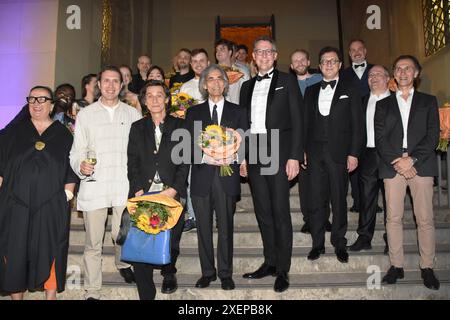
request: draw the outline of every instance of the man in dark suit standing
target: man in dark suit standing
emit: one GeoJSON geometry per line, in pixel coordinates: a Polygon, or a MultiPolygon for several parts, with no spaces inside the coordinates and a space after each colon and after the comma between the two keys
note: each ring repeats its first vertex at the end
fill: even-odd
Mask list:
{"type": "MultiPolygon", "coordinates": [[[[389,72],[384,66],[376,65],[369,70],[368,81],[370,89],[370,94],[363,98],[363,102],[364,114],[367,142],[360,159],[359,172],[360,207],[358,229],[357,228],[358,238],[354,244],[349,247],[349,251],[358,251],[371,249],[371,242],[375,231],[378,196],[382,184],[378,173],[378,167],[380,159],[375,147],[374,116],[377,102],[391,95],[388,85],[390,79],[389,72]]],[[[387,254],[387,245],[384,252],[387,254]]]]}
{"type": "Polygon", "coordinates": [[[308,256],[308,260],[317,260],[325,250],[325,224],[327,220],[326,207],[330,197],[333,215],[332,219],[331,242],[334,247],[337,258],[342,263],[348,262],[347,243],[345,236],[347,229],[347,206],[348,174],[356,169],[361,151],[365,141],[363,117],[362,113],[361,98],[357,90],[351,85],[339,78],[339,70],[342,64],[339,50],[331,47],[324,47],[319,54],[320,68],[323,75],[322,82],[308,88],[305,95],[306,125],[306,152],[307,164],[310,171],[311,211],[310,224],[313,246],[308,256]]]}
{"type": "Polygon", "coordinates": [[[277,276],[274,286],[276,292],[285,291],[289,286],[288,274],[291,262],[293,234],[290,211],[289,194],[289,182],[299,174],[299,163],[303,161],[303,105],[298,84],[294,76],[274,69],[274,64],[277,58],[276,44],[270,37],[261,37],[254,41],[253,57],[259,70],[258,75],[242,85],[240,97],[240,106],[247,110],[250,123],[249,156],[247,160],[248,164],[248,174],[256,216],[263,241],[264,251],[264,262],[258,270],[242,275],[248,279],[258,279],[267,276],[277,276]],[[271,160],[263,159],[263,155],[271,155],[271,160]]]}
{"type": "Polygon", "coordinates": [[[414,206],[414,213],[418,227],[418,235],[421,275],[425,286],[430,289],[438,290],[440,285],[433,271],[435,256],[435,231],[433,215],[433,179],[438,173],[436,154],[435,150],[438,144],[440,128],[438,107],[436,97],[415,90],[414,83],[421,71],[421,66],[415,56],[405,55],[399,57],[395,60],[393,69],[398,88],[396,94],[377,102],[375,116],[375,139],[376,147],[381,158],[379,169],[380,178],[384,179],[387,205],[387,229],[391,267],[383,278],[383,283],[392,284],[404,277],[403,230],[402,220],[404,212],[404,200],[407,187],[411,190],[414,206]]]}
{"type": "MultiPolygon", "coordinates": [[[[131,127],[127,152],[128,156],[128,177],[130,185],[129,198],[142,195],[146,192],[159,192],[180,201],[180,197],[186,197],[186,189],[189,166],[185,164],[176,164],[171,157],[177,142],[171,140],[171,136],[174,131],[184,127],[184,121],[166,114],[166,110],[170,97],[169,88],[159,81],[150,81],[144,85],[140,100],[141,106],[146,106],[150,115],[134,123],[131,127]]],[[[164,277],[161,292],[167,294],[177,291],[176,264],[180,249],[179,245],[185,220],[180,218],[177,223],[171,231],[171,263],[162,267],[161,273],[164,277]]],[[[140,298],[144,300],[153,300],[156,294],[156,290],[153,280],[153,265],[141,263],[133,263],[136,281],[140,298]]]]}
{"type": "MultiPolygon", "coordinates": [[[[233,258],[233,218],[236,207],[236,201],[240,193],[240,166],[235,163],[235,159],[228,159],[224,162],[219,162],[204,154],[201,163],[194,162],[191,169],[191,195],[193,207],[196,214],[198,245],[202,275],[195,286],[199,288],[207,288],[218,276],[221,281],[222,290],[233,290],[235,286],[232,276],[233,258]],[[214,260],[213,233],[213,212],[216,212],[218,236],[217,261],[218,273],[217,275],[214,260]],[[231,164],[233,172],[230,176],[220,176],[220,166],[224,164],[231,164]]],[[[197,142],[201,132],[196,130],[196,125],[200,124],[198,129],[203,131],[208,126],[213,124],[222,126],[227,128],[247,130],[248,124],[245,110],[225,100],[225,96],[229,87],[227,75],[218,65],[211,65],[202,72],[199,82],[199,89],[206,101],[188,109],[186,117],[186,125],[190,133],[193,145],[192,150],[196,149],[200,152],[197,142]]],[[[195,151],[193,157],[195,161],[195,151]]]]}
{"type": "MultiPolygon", "coordinates": [[[[352,39],[349,44],[349,50],[348,52],[352,65],[342,71],[340,76],[342,80],[351,84],[358,90],[361,97],[364,97],[370,93],[370,89],[368,83],[368,71],[374,66],[366,61],[367,50],[364,41],[360,39],[352,39]]],[[[359,169],[358,168],[350,174],[351,193],[353,200],[353,204],[349,211],[353,212],[360,212],[360,192],[358,182],[359,169]]]]}

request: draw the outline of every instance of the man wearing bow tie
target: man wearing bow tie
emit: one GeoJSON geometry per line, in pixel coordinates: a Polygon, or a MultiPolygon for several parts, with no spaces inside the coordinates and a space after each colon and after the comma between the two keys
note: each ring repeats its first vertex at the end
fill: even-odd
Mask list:
{"type": "MultiPolygon", "coordinates": [[[[371,92],[368,83],[368,76],[369,70],[374,66],[366,61],[367,50],[364,41],[359,39],[350,40],[348,53],[351,61],[351,66],[345,69],[341,73],[342,80],[350,83],[357,88],[361,97],[365,97],[371,92]]],[[[353,205],[350,209],[351,212],[360,212],[360,194],[358,182],[359,171],[357,168],[350,176],[351,189],[353,201],[353,205]]],[[[377,211],[382,209],[377,206],[377,211]]]]}
{"type": "Polygon", "coordinates": [[[310,170],[309,189],[311,193],[311,209],[310,226],[313,243],[312,249],[308,255],[308,260],[317,260],[325,251],[325,226],[327,219],[326,207],[330,198],[333,212],[331,236],[331,243],[334,247],[338,261],[344,263],[348,262],[348,254],[346,248],[347,241],[345,237],[347,229],[347,204],[346,199],[348,187],[348,174],[357,168],[359,155],[365,142],[364,125],[361,102],[361,98],[356,88],[339,78],[339,71],[342,64],[339,50],[331,47],[325,47],[319,53],[320,69],[323,75],[323,80],[319,83],[308,88],[305,93],[306,155],[308,170],[310,170]]]}
{"type": "Polygon", "coordinates": [[[290,213],[289,192],[289,182],[299,174],[299,162],[303,162],[303,104],[298,84],[294,76],[274,69],[274,64],[277,58],[276,44],[271,38],[261,37],[254,42],[253,56],[259,71],[257,76],[243,84],[240,97],[240,105],[247,110],[250,122],[250,137],[248,174],[256,216],[261,233],[264,249],[264,262],[259,269],[251,273],[243,274],[245,279],[258,279],[268,276],[277,276],[274,286],[275,292],[284,292],[289,286],[288,272],[290,268],[292,252],[293,233],[290,213]],[[262,154],[270,156],[269,163],[264,160],[262,154]],[[258,155],[256,161],[252,161],[252,155],[258,155]],[[273,168],[275,172],[266,172],[273,168]]]}

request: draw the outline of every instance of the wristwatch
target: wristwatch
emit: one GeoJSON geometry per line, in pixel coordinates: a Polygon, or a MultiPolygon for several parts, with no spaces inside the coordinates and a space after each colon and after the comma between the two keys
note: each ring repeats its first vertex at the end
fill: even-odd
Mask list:
{"type": "Polygon", "coordinates": [[[411,158],[413,162],[413,166],[418,160],[418,159],[414,157],[411,157],[411,158]]]}

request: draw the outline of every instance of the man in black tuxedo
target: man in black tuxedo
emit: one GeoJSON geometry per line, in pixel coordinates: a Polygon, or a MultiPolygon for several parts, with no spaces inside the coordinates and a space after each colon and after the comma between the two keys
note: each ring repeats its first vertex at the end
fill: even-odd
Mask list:
{"type": "MultiPolygon", "coordinates": [[[[357,88],[361,97],[364,97],[370,93],[368,82],[368,72],[373,65],[368,63],[366,60],[367,50],[364,41],[360,39],[352,39],[349,44],[349,50],[348,52],[352,65],[342,71],[340,76],[343,81],[350,83],[357,88]]],[[[350,174],[351,192],[353,200],[353,204],[349,211],[353,212],[360,212],[360,193],[358,181],[359,169],[357,168],[350,174]]]]}
{"type": "Polygon", "coordinates": [[[440,128],[438,107],[436,97],[419,92],[415,89],[414,84],[420,73],[421,67],[418,61],[414,56],[402,55],[395,60],[393,69],[398,88],[396,94],[377,102],[375,116],[375,139],[376,147],[381,159],[379,166],[379,175],[384,181],[387,205],[387,222],[386,226],[389,245],[389,255],[391,266],[381,282],[391,284],[404,277],[403,228],[404,200],[407,187],[411,190],[414,206],[414,213],[418,227],[418,240],[419,246],[421,275],[425,286],[430,289],[438,290],[440,285],[434,274],[433,268],[435,260],[435,231],[433,215],[433,179],[438,173],[436,154],[435,150],[438,144],[440,128]]]}
{"type": "MultiPolygon", "coordinates": [[[[189,166],[185,164],[178,164],[171,159],[172,151],[178,143],[171,140],[171,136],[174,131],[184,127],[184,121],[166,114],[166,107],[170,98],[170,91],[161,81],[150,81],[144,85],[140,100],[141,105],[147,107],[150,115],[132,124],[129,136],[128,151],[128,177],[130,185],[129,197],[139,196],[146,192],[158,191],[179,201],[181,197],[186,197],[186,189],[189,166]]],[[[180,218],[175,226],[171,230],[171,263],[162,267],[161,273],[164,277],[161,290],[162,293],[172,293],[177,290],[176,267],[176,262],[180,251],[179,246],[184,223],[184,219],[180,218]]],[[[139,295],[142,300],[153,300],[156,294],[156,290],[153,280],[153,265],[141,263],[133,263],[136,283],[138,288],[139,295]]]]}
{"type": "Polygon", "coordinates": [[[248,164],[248,174],[256,216],[261,233],[264,249],[264,262],[258,270],[242,275],[248,279],[257,279],[270,275],[277,276],[274,286],[276,292],[285,291],[289,286],[288,274],[291,262],[293,235],[289,198],[289,182],[299,174],[299,163],[303,161],[303,103],[297,81],[293,75],[278,71],[273,67],[277,57],[276,45],[272,38],[262,37],[254,41],[253,57],[259,71],[258,75],[242,85],[240,97],[240,106],[246,109],[249,116],[250,128],[250,135],[247,160],[248,164]],[[263,154],[272,156],[268,163],[263,158],[263,154]]]}
{"type": "Polygon", "coordinates": [[[322,82],[308,88],[305,95],[306,133],[306,156],[310,179],[311,207],[310,227],[313,240],[313,246],[308,256],[308,260],[317,260],[325,250],[325,224],[327,220],[326,208],[328,196],[331,200],[333,215],[332,219],[331,242],[334,247],[337,258],[342,263],[348,262],[348,254],[346,248],[347,241],[345,237],[347,229],[347,206],[348,174],[356,169],[361,151],[365,141],[364,126],[361,102],[361,98],[357,90],[351,85],[339,78],[339,70],[342,64],[339,50],[332,47],[324,47],[319,54],[320,68],[323,75],[322,82]]]}
{"type": "MultiPolygon", "coordinates": [[[[383,193],[385,188],[382,188],[382,182],[379,178],[378,167],[380,159],[375,147],[374,116],[377,102],[391,95],[388,85],[390,79],[389,72],[384,66],[376,65],[369,70],[368,79],[370,90],[370,94],[363,98],[363,103],[365,124],[367,141],[366,146],[362,152],[359,167],[359,176],[360,204],[359,220],[357,233],[358,237],[354,244],[349,247],[349,251],[358,251],[371,249],[371,242],[375,231],[378,196],[381,187],[383,193]]],[[[387,245],[384,252],[387,254],[387,245]]]]}
{"type": "Polygon", "coordinates": [[[219,276],[223,290],[233,290],[235,286],[232,276],[233,258],[233,219],[236,206],[236,201],[241,192],[240,185],[240,167],[233,157],[224,161],[217,161],[205,154],[200,164],[195,162],[195,149],[200,152],[197,142],[201,130],[212,124],[220,125],[227,128],[247,130],[248,123],[245,110],[225,100],[225,96],[229,87],[227,74],[216,64],[207,67],[202,73],[199,82],[199,89],[206,101],[188,109],[186,117],[186,126],[191,134],[194,163],[191,168],[191,185],[190,190],[193,207],[196,214],[198,245],[202,275],[195,286],[199,288],[207,287],[219,276]],[[213,216],[216,212],[218,235],[217,259],[218,273],[216,273],[214,258],[213,235],[213,216]],[[220,176],[220,166],[224,164],[231,164],[233,172],[230,176],[220,176]],[[196,131],[196,124],[200,125],[196,131]]]}

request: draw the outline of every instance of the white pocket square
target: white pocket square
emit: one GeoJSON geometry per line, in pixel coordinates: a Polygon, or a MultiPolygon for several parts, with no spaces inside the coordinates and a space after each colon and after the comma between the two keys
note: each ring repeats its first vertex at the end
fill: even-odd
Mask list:
{"type": "Polygon", "coordinates": [[[283,87],[279,87],[275,89],[275,91],[280,90],[285,88],[283,87]]]}
{"type": "Polygon", "coordinates": [[[340,99],[344,99],[349,98],[347,95],[343,95],[338,98],[340,99]]]}

